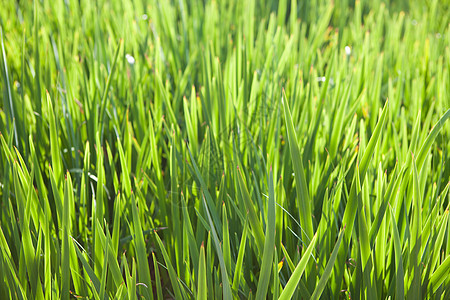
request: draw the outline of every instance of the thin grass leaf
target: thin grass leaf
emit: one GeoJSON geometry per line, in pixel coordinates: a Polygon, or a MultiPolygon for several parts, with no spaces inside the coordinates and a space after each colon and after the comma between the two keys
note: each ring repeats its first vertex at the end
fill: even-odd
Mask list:
{"type": "Polygon", "coordinates": [[[241,282],[243,261],[247,242],[248,222],[246,218],[240,242],[239,248],[234,274],[232,286],[232,290],[236,293],[238,290],[240,282],[241,282]]]}
{"type": "MultiPolygon", "coordinates": [[[[262,260],[262,266],[258,283],[256,298],[261,299],[266,298],[270,278],[274,252],[275,248],[275,206],[275,195],[273,181],[273,175],[272,170],[270,170],[268,179],[269,197],[267,208],[267,220],[266,233],[264,245],[264,250],[262,260]]],[[[273,275],[276,276],[276,273],[273,275]]]]}
{"type": "Polygon", "coordinates": [[[398,231],[395,215],[391,206],[390,207],[391,225],[394,242],[395,257],[395,261],[396,267],[395,265],[396,284],[395,295],[400,299],[404,299],[404,279],[403,262],[401,244],[400,237],[398,231]]]}
{"type": "Polygon", "coordinates": [[[161,281],[161,276],[160,276],[158,263],[155,256],[154,252],[152,252],[152,256],[154,265],[155,276],[156,288],[157,299],[160,300],[162,300],[163,299],[161,281]]]}
{"type": "Polygon", "coordinates": [[[221,273],[222,277],[223,295],[223,299],[228,300],[232,299],[232,296],[231,289],[227,272],[224,259],[222,249],[221,251],[220,243],[215,230],[214,225],[212,220],[204,197],[203,198],[203,203],[209,222],[216,250],[220,265],[221,273]]]}
{"type": "Polygon", "coordinates": [[[140,290],[147,299],[153,299],[151,289],[152,288],[150,275],[149,266],[147,262],[147,256],[145,243],[142,228],[138,214],[136,202],[134,194],[131,194],[131,199],[133,222],[133,229],[135,237],[136,254],[139,278],[139,282],[143,284],[139,286],[140,290]]]}
{"type": "Polygon", "coordinates": [[[264,235],[261,224],[259,221],[252,202],[249,193],[243,179],[243,177],[241,172],[239,168],[237,171],[237,177],[240,190],[247,213],[250,225],[254,236],[256,241],[256,244],[261,254],[264,248],[264,235]]]}

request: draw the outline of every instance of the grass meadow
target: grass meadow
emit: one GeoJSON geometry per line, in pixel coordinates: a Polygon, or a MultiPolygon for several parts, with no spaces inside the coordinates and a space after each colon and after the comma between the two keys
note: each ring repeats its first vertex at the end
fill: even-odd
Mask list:
{"type": "Polygon", "coordinates": [[[11,0],[0,3],[0,299],[426,299],[450,299],[450,120],[450,1],[312,0],[307,1],[127,0],[11,0]]]}

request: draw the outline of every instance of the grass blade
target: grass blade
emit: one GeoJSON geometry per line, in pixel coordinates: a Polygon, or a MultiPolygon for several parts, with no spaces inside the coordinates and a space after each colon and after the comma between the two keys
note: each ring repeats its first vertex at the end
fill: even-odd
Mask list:
{"type": "Polygon", "coordinates": [[[285,300],[290,299],[294,293],[300,281],[302,275],[311,256],[312,256],[312,252],[315,246],[317,238],[317,235],[314,235],[308,247],[304,252],[302,257],[291,276],[280,296],[278,300],[285,300]]]}
{"type": "Polygon", "coordinates": [[[205,255],[205,251],[203,243],[202,244],[200,250],[199,266],[198,275],[198,283],[197,296],[199,300],[207,300],[207,291],[206,268],[205,255]]]}
{"type": "Polygon", "coordinates": [[[258,283],[257,291],[256,296],[257,299],[262,299],[266,298],[267,291],[269,283],[273,261],[275,246],[275,204],[275,196],[273,180],[273,174],[271,169],[270,171],[268,180],[269,194],[267,220],[266,233],[264,246],[264,250],[262,260],[262,266],[258,283]]]}
{"type": "Polygon", "coordinates": [[[291,157],[293,164],[296,183],[297,195],[299,206],[300,223],[302,227],[302,231],[303,241],[307,242],[310,241],[313,234],[311,207],[308,189],[307,187],[305,173],[303,166],[299,147],[297,137],[295,133],[291,115],[285,96],[283,92],[282,100],[285,117],[291,157]]]}

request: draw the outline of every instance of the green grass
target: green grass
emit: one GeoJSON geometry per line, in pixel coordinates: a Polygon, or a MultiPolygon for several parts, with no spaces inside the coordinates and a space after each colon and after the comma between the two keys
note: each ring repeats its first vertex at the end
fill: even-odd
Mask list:
{"type": "Polygon", "coordinates": [[[446,299],[450,297],[450,73],[449,1],[300,1],[175,1],[139,0],[61,1],[4,1],[0,10],[0,94],[0,299],[185,299],[278,299],[386,299],[446,299]]]}

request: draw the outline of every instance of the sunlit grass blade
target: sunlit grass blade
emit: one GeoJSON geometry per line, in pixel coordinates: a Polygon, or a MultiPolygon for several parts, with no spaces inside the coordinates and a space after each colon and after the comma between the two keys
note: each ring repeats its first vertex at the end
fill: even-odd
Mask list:
{"type": "Polygon", "coordinates": [[[322,274],[318,283],[317,284],[315,289],[312,295],[311,294],[311,299],[319,299],[323,291],[326,286],[326,284],[332,273],[332,270],[336,260],[338,252],[343,236],[344,231],[342,229],[339,234],[338,239],[334,247],[330,257],[322,274]]]}
{"type": "Polygon", "coordinates": [[[175,295],[176,299],[183,299],[182,296],[179,283],[178,278],[170,260],[167,252],[161,240],[155,230],[155,232],[154,233],[159,247],[163,256],[166,266],[168,270],[170,279],[175,295]]]}
{"type": "MultiPolygon", "coordinates": [[[[388,102],[386,102],[373,134],[366,147],[359,166],[359,172],[354,174],[347,202],[342,221],[345,227],[344,240],[344,245],[341,249],[338,255],[338,260],[341,261],[345,259],[345,252],[349,243],[351,234],[353,230],[354,221],[357,210],[357,183],[356,176],[359,176],[358,181],[364,179],[368,168],[369,163],[381,134],[386,119],[388,108],[388,102]]],[[[341,268],[337,268],[337,272],[335,278],[335,283],[340,285],[344,270],[341,268]]],[[[339,287],[335,286],[335,290],[339,287]]]]}
{"type": "Polygon", "coordinates": [[[294,293],[298,285],[308,262],[312,255],[312,250],[313,252],[317,239],[317,235],[314,235],[308,247],[304,252],[300,260],[286,285],[283,290],[279,298],[282,300],[286,299],[290,299],[294,293]]]}
{"type": "Polygon", "coordinates": [[[69,243],[70,221],[70,208],[71,198],[73,197],[72,190],[72,185],[70,175],[67,171],[66,180],[64,190],[64,201],[63,210],[62,227],[63,231],[62,238],[62,244],[61,257],[62,255],[61,264],[61,274],[62,278],[61,295],[63,299],[69,299],[70,277],[70,260],[69,243]]]}
{"type": "Polygon", "coordinates": [[[202,243],[200,250],[199,266],[198,275],[198,281],[197,296],[199,300],[204,300],[208,299],[207,296],[207,289],[206,272],[205,251],[204,246],[202,243]]]}
{"type": "Polygon", "coordinates": [[[63,174],[60,155],[60,149],[56,124],[53,106],[52,101],[48,92],[46,94],[47,103],[47,107],[49,127],[50,133],[49,131],[50,139],[50,150],[52,158],[52,167],[59,187],[62,181],[61,178],[63,174]]]}
{"type": "MultiPolygon", "coordinates": [[[[267,207],[267,219],[266,232],[264,246],[264,250],[262,258],[262,266],[258,283],[256,295],[256,299],[261,299],[266,298],[267,289],[269,285],[269,281],[271,276],[271,272],[273,261],[273,255],[275,248],[275,196],[272,170],[270,170],[269,175],[268,181],[269,197],[267,207]]],[[[277,276],[276,273],[272,276],[277,276]]]]}
{"type": "Polygon", "coordinates": [[[422,229],[423,231],[422,222],[422,198],[421,194],[419,190],[419,182],[417,168],[415,160],[413,156],[413,171],[412,175],[413,193],[413,201],[411,224],[411,239],[409,247],[410,249],[410,265],[409,272],[413,279],[408,291],[407,297],[415,298],[420,299],[421,297],[421,284],[420,286],[421,278],[422,262],[420,258],[420,251],[422,239],[422,229]]]}
{"type": "Polygon", "coordinates": [[[239,284],[241,281],[242,271],[241,273],[242,268],[245,251],[247,242],[248,223],[247,219],[246,219],[243,230],[242,235],[239,246],[239,248],[234,274],[232,285],[233,292],[237,292],[238,288],[239,288],[239,284]]]}
{"type": "MultiPolygon", "coordinates": [[[[77,255],[83,267],[85,272],[88,274],[89,278],[98,294],[100,291],[100,282],[99,278],[95,275],[94,270],[93,270],[83,254],[78,248],[82,246],[72,237],[72,240],[74,244],[77,255]]],[[[83,251],[85,252],[84,248],[83,251]]]]}
{"type": "Polygon", "coordinates": [[[222,215],[223,221],[222,219],[223,227],[223,243],[222,241],[223,248],[223,252],[225,264],[227,268],[227,273],[231,275],[231,255],[229,231],[227,212],[226,208],[225,203],[223,203],[222,208],[222,215]]]}
{"type": "Polygon", "coordinates": [[[212,220],[205,200],[203,196],[203,202],[204,208],[206,212],[210,226],[211,226],[211,232],[213,237],[214,243],[219,261],[222,278],[223,294],[223,299],[228,300],[232,299],[232,296],[231,289],[227,272],[222,250],[220,246],[220,243],[215,230],[214,225],[212,220]]]}
{"type": "Polygon", "coordinates": [[[136,202],[134,194],[131,194],[131,207],[133,219],[133,230],[135,237],[135,244],[137,264],[138,268],[139,282],[143,284],[139,286],[141,292],[145,297],[149,299],[153,299],[152,294],[152,287],[149,266],[147,260],[147,256],[145,243],[140,220],[138,214],[136,202]]]}
{"type": "Polygon", "coordinates": [[[311,240],[313,233],[312,219],[310,199],[305,177],[305,173],[302,162],[302,156],[301,156],[297,138],[286,98],[284,94],[282,96],[282,100],[289,143],[289,147],[291,156],[291,160],[293,164],[295,178],[296,182],[297,196],[299,207],[300,223],[302,227],[302,234],[304,242],[307,243],[311,240]]]}
{"type": "Polygon", "coordinates": [[[391,225],[393,238],[394,240],[395,262],[396,287],[395,291],[396,298],[400,299],[404,299],[405,294],[404,291],[405,286],[404,285],[404,277],[403,262],[401,244],[400,238],[394,213],[391,206],[390,208],[391,225]]]}
{"type": "MultiPolygon", "coordinates": [[[[210,193],[209,194],[208,188],[201,174],[195,161],[189,148],[188,146],[189,155],[191,159],[191,162],[193,166],[195,174],[194,174],[197,178],[197,179],[200,183],[205,200],[206,199],[208,206],[210,212],[215,225],[218,228],[222,228],[222,224],[221,223],[210,193]]],[[[219,238],[223,238],[221,236],[221,232],[219,232],[219,238]]]]}
{"type": "Polygon", "coordinates": [[[256,244],[261,254],[264,248],[264,235],[261,223],[260,223],[253,204],[252,202],[241,172],[238,168],[237,172],[238,176],[237,177],[238,183],[243,200],[248,216],[249,222],[251,228],[256,241],[256,244]]]}
{"type": "Polygon", "coordinates": [[[158,300],[162,300],[163,299],[161,282],[161,278],[159,270],[158,262],[154,253],[155,252],[152,252],[152,256],[154,265],[155,279],[156,290],[157,298],[158,300]]]}
{"type": "Polygon", "coordinates": [[[450,117],[450,109],[448,109],[434,126],[421,147],[419,152],[417,156],[417,163],[416,161],[417,169],[420,171],[424,162],[425,158],[438,134],[443,127],[446,122],[450,117]]]}
{"type": "Polygon", "coordinates": [[[105,88],[104,89],[100,104],[99,119],[100,128],[97,128],[102,132],[104,116],[107,102],[107,99],[112,80],[112,78],[115,72],[116,66],[120,51],[122,47],[123,41],[121,38],[120,40],[116,48],[116,49],[112,63],[111,70],[108,76],[105,88]]]}

